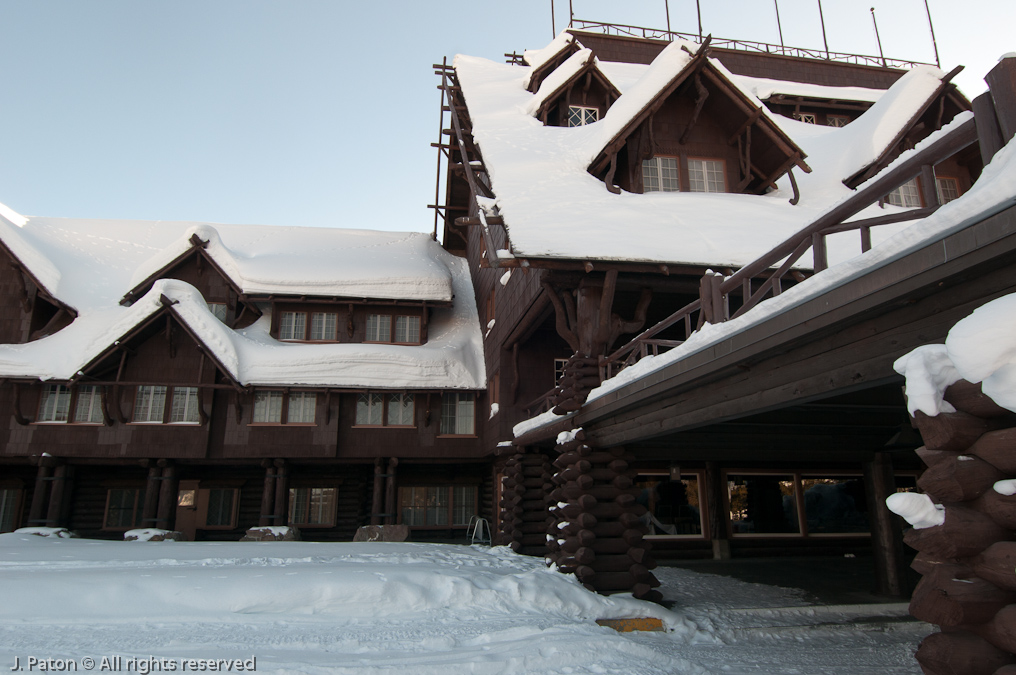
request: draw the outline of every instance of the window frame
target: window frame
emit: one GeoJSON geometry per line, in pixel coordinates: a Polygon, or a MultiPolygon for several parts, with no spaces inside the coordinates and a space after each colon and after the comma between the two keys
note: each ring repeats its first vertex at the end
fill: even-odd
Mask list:
{"type": "Polygon", "coordinates": [[[640,166],[640,174],[642,185],[642,194],[659,193],[670,193],[682,191],[681,182],[681,157],[674,155],[660,154],[643,160],[640,166]],[[674,162],[673,170],[674,189],[663,189],[663,166],[661,160],[670,160],[674,162]],[[654,166],[657,173],[658,189],[647,189],[646,170],[651,163],[654,166]]]}
{"type": "Polygon", "coordinates": [[[233,530],[237,529],[239,506],[241,491],[239,487],[224,485],[212,485],[208,486],[199,486],[195,493],[196,521],[196,529],[222,531],[233,530]],[[232,491],[230,510],[230,520],[228,525],[212,525],[208,524],[209,509],[211,501],[211,491],[232,491]]]}
{"type": "MultiPolygon", "coordinates": [[[[414,346],[423,344],[423,320],[422,315],[409,313],[395,313],[367,312],[364,324],[364,335],[363,344],[380,344],[409,345],[414,346]],[[416,329],[417,341],[396,341],[398,319],[416,319],[416,329]],[[369,339],[368,329],[372,317],[387,318],[388,322],[388,339],[369,339]]],[[[377,336],[379,338],[383,337],[379,329],[377,336]]]]}
{"type": "Polygon", "coordinates": [[[795,117],[798,121],[809,124],[817,124],[817,113],[811,112],[802,112],[798,111],[800,112],[795,113],[795,117]]]}
{"type": "Polygon", "coordinates": [[[594,106],[578,106],[568,104],[566,112],[566,122],[565,126],[568,128],[575,128],[588,125],[599,121],[599,108],[594,106]],[[581,122],[580,124],[572,124],[572,117],[573,111],[579,111],[581,122]],[[594,119],[588,121],[587,117],[590,110],[593,114],[594,119]]]}
{"type": "Polygon", "coordinates": [[[963,194],[960,190],[958,178],[950,176],[936,176],[936,194],[940,205],[943,205],[959,198],[963,194]],[[946,199],[943,188],[943,184],[950,184],[955,191],[955,196],[949,199],[946,199]]]}
{"type": "Polygon", "coordinates": [[[826,126],[837,128],[842,128],[846,126],[850,123],[851,119],[849,116],[845,115],[831,114],[827,114],[826,119],[826,126]]]}
{"type": "Polygon", "coordinates": [[[106,497],[101,530],[115,532],[125,532],[132,529],[136,529],[143,526],[142,519],[145,493],[147,488],[143,485],[122,485],[107,487],[106,497]],[[136,523],[128,526],[113,526],[109,525],[110,502],[114,491],[134,491],[131,523],[136,523]]]}
{"type": "MultiPolygon", "coordinates": [[[[476,419],[477,407],[476,403],[477,399],[476,392],[471,391],[465,392],[442,392],[441,405],[441,412],[439,420],[438,438],[475,438],[478,424],[476,419]],[[467,433],[446,433],[441,430],[445,423],[445,401],[448,396],[453,396],[457,397],[455,409],[458,412],[458,404],[463,403],[462,396],[471,396],[472,410],[471,431],[467,433]]],[[[456,413],[455,420],[455,426],[458,427],[458,416],[456,413]]]]}
{"type": "Polygon", "coordinates": [[[274,336],[278,341],[300,343],[322,343],[326,344],[339,342],[339,311],[317,311],[313,309],[292,309],[281,307],[276,310],[278,314],[277,323],[275,327],[274,336]],[[302,317],[302,337],[297,337],[295,330],[292,337],[283,337],[284,318],[287,314],[296,317],[302,317]],[[327,337],[317,338],[313,337],[314,317],[319,315],[325,317],[322,324],[326,327],[330,317],[333,337],[327,337]]]}
{"type": "MultiPolygon", "coordinates": [[[[668,540],[704,540],[709,538],[708,524],[709,520],[708,505],[704,497],[704,472],[700,471],[680,471],[680,480],[692,479],[696,480],[699,516],[699,534],[665,534],[645,535],[645,539],[668,540]]],[[[651,470],[638,470],[636,478],[636,483],[643,478],[658,478],[668,480],[674,480],[670,471],[650,469],[651,470]]]]}
{"type": "Polygon", "coordinates": [[[71,387],[61,384],[45,384],[40,392],[35,424],[68,424],[73,415],[74,403],[71,387]],[[66,402],[64,419],[48,419],[44,417],[50,396],[50,391],[55,401],[52,412],[52,417],[58,417],[60,412],[60,398],[65,396],[66,402]]]}
{"type": "Polygon", "coordinates": [[[302,529],[327,529],[336,527],[339,496],[339,485],[318,485],[294,486],[289,488],[288,501],[287,522],[302,529]],[[294,513],[296,501],[294,493],[301,491],[309,491],[308,514],[312,509],[310,505],[313,499],[314,490],[334,490],[332,502],[328,510],[328,520],[321,522],[302,522],[294,518],[294,513]]]}
{"type": "Polygon", "coordinates": [[[723,194],[729,192],[729,183],[727,179],[726,160],[714,157],[689,157],[687,163],[688,180],[689,192],[700,194],[723,194]],[[692,162],[703,162],[703,183],[708,186],[709,184],[707,167],[707,163],[713,163],[719,165],[723,181],[722,190],[716,191],[706,190],[700,191],[692,189],[692,181],[695,172],[692,168],[692,162]]]}
{"type": "Polygon", "coordinates": [[[201,427],[205,425],[202,419],[207,420],[207,416],[203,414],[203,404],[200,387],[162,384],[154,384],[150,385],[135,385],[134,401],[131,408],[129,425],[146,426],[162,425],[170,427],[201,427]],[[160,420],[150,419],[141,420],[137,419],[138,393],[143,388],[149,388],[153,389],[163,388],[162,414],[160,420]],[[195,390],[195,398],[198,421],[172,421],[173,407],[177,390],[195,390]]]}
{"type": "Polygon", "coordinates": [[[258,389],[253,392],[247,426],[252,427],[310,427],[317,426],[317,415],[318,391],[275,389],[258,389]],[[314,397],[313,409],[315,414],[312,422],[294,422],[289,420],[289,406],[291,398],[295,394],[300,394],[302,399],[309,395],[314,397]],[[281,399],[278,421],[271,420],[263,421],[256,420],[257,398],[261,393],[271,396],[278,394],[281,399]]]}
{"type": "Polygon", "coordinates": [[[919,177],[914,177],[895,188],[884,196],[884,202],[900,208],[922,208],[924,204],[920,181],[919,177]],[[916,204],[907,204],[908,198],[916,197],[916,204]],[[899,205],[893,201],[894,195],[898,195],[899,205]],[[914,194],[909,194],[912,188],[914,194]],[[904,188],[908,189],[904,194],[904,188]]]}
{"type": "Polygon", "coordinates": [[[353,428],[370,428],[413,429],[417,428],[416,394],[408,392],[389,392],[368,390],[357,393],[354,408],[353,428]],[[409,397],[412,401],[412,424],[389,424],[390,404],[395,397],[409,397]],[[363,423],[357,421],[360,409],[360,398],[366,396],[368,400],[368,410],[373,406],[372,397],[380,397],[380,424],[375,424],[369,422],[363,423]]]}
{"type": "MultiPolygon", "coordinates": [[[[444,530],[453,529],[464,530],[468,527],[471,516],[479,514],[480,500],[480,487],[477,483],[469,482],[437,484],[432,482],[424,481],[398,486],[397,495],[397,524],[405,524],[410,528],[416,530],[444,530]],[[447,524],[408,524],[404,518],[404,509],[409,508],[404,500],[405,490],[440,490],[445,491],[447,524]],[[472,510],[463,523],[454,524],[456,507],[455,496],[455,490],[464,488],[472,490],[472,510]]],[[[426,521],[427,506],[424,506],[424,520],[426,521]]]]}

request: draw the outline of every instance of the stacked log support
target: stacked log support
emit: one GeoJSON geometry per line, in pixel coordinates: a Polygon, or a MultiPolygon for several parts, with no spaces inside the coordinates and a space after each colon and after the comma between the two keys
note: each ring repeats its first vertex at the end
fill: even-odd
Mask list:
{"type": "Polygon", "coordinates": [[[585,356],[577,352],[566,363],[563,369],[563,373],[551,397],[551,402],[555,414],[561,415],[579,410],[591,391],[601,384],[598,358],[585,356]]]}
{"type": "Polygon", "coordinates": [[[549,514],[545,498],[551,490],[552,467],[548,456],[538,453],[532,454],[518,453],[508,459],[505,465],[505,475],[502,486],[502,498],[500,503],[502,540],[516,552],[527,555],[541,556],[546,553],[546,531],[549,514]]]}
{"type": "Polygon", "coordinates": [[[638,489],[633,487],[633,471],[628,468],[632,458],[622,447],[598,450],[585,443],[584,433],[580,430],[572,434],[563,434],[556,449],[561,453],[554,462],[557,472],[553,477],[554,488],[546,498],[551,515],[547,535],[548,563],[564,573],[573,573],[588,589],[605,594],[629,591],[637,598],[653,601],[662,600],[658,581],[651,571],[657,564],[650,554],[651,544],[643,538],[647,530],[640,517],[646,513],[645,507],[636,503],[638,489]]]}
{"type": "Polygon", "coordinates": [[[925,638],[915,656],[927,675],[1003,675],[1016,672],[1016,502],[1016,495],[1008,496],[993,489],[997,482],[1016,477],[1016,421],[1010,412],[994,404],[977,386],[961,380],[946,391],[946,398],[958,411],[930,417],[917,412],[914,419],[926,445],[917,452],[928,467],[917,483],[934,503],[944,506],[944,521],[939,525],[907,530],[903,541],[920,552],[911,566],[923,576],[914,592],[910,610],[916,618],[938,625],[942,631],[925,638]]]}

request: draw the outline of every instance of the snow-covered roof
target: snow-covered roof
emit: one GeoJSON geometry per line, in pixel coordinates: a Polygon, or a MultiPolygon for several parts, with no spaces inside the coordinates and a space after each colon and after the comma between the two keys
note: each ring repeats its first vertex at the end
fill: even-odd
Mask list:
{"type": "Polygon", "coordinates": [[[28,344],[0,345],[0,377],[34,377],[67,381],[114,344],[164,308],[162,295],[174,302],[171,310],[209,350],[231,378],[244,385],[296,385],[341,387],[482,389],[485,385],[482,339],[467,265],[424,234],[317,228],[217,225],[155,221],[122,221],[21,217],[5,207],[0,210],[0,238],[54,297],[78,310],[78,316],[66,329],[28,344]],[[231,330],[212,315],[199,291],[181,280],[161,279],[128,308],[119,304],[123,294],[192,248],[191,235],[208,242],[206,252],[245,293],[436,301],[444,305],[432,308],[426,344],[417,346],[374,344],[307,344],[280,342],[270,336],[270,315],[243,329],[231,330]]]}
{"type": "MultiPolygon", "coordinates": [[[[595,58],[592,51],[588,49],[581,49],[573,54],[543,80],[528,106],[527,111],[530,115],[535,115],[546,101],[551,98],[588,65],[592,58],[593,67],[599,69],[599,60],[595,58]]],[[[601,71],[606,81],[610,83],[609,77],[601,71]]]]}
{"type": "MultiPolygon", "coordinates": [[[[684,193],[612,194],[586,168],[608,142],[692,60],[697,44],[673,43],[651,65],[599,62],[598,67],[623,94],[599,122],[576,128],[546,127],[529,115],[534,95],[525,89],[533,68],[506,65],[475,57],[457,55],[455,67],[470,114],[473,137],[482,152],[499,211],[504,220],[515,256],[740,266],[751,261],[816,218],[852,192],[841,182],[878,159],[892,140],[924,107],[941,84],[942,70],[922,66],[904,75],[886,92],[785,83],[733,75],[715,59],[709,63],[728,78],[756,106],[763,107],[757,95],[779,90],[819,96],[851,94],[852,100],[876,100],[870,109],[844,128],[821,127],[762,112],[805,153],[813,173],[796,176],[802,197],[796,207],[788,204],[793,192],[786,176],[777,183],[779,189],[766,195],[684,193]]],[[[844,249],[835,236],[830,240],[830,262],[854,256],[860,251],[854,240],[844,249]]],[[[884,215],[896,208],[872,206],[857,217],[884,215]]],[[[888,237],[905,226],[880,227],[875,237],[888,237]]]]}

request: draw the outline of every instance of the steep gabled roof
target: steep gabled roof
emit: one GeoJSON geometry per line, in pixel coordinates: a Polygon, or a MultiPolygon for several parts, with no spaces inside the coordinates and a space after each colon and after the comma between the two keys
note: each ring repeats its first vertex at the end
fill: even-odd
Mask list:
{"type": "Polygon", "coordinates": [[[580,49],[574,53],[543,80],[526,111],[541,120],[551,105],[561,96],[585,77],[596,79],[609,92],[614,101],[620,97],[621,93],[611,80],[599,69],[599,61],[590,49],[580,49]]]}
{"type": "Polygon", "coordinates": [[[531,68],[525,85],[528,91],[533,92],[537,91],[545,78],[575,52],[580,50],[581,46],[572,34],[562,31],[552,42],[542,49],[524,51],[523,62],[531,68]]]}
{"type": "Polygon", "coordinates": [[[24,236],[22,230],[28,219],[0,203],[0,248],[10,259],[11,263],[19,272],[28,276],[41,295],[66,311],[72,316],[77,316],[77,310],[72,306],[58,297],[55,292],[61,277],[60,269],[37,247],[24,236]]]}
{"type": "Polygon", "coordinates": [[[790,166],[796,164],[808,173],[810,169],[804,161],[805,153],[769,116],[768,112],[758,99],[740,87],[722,64],[708,57],[709,37],[700,45],[677,40],[667,46],[653,62],[639,81],[625,92],[603,120],[604,128],[601,134],[607,137],[603,145],[588,167],[589,173],[599,176],[606,172],[612,158],[639,126],[651,118],[682,85],[701,74],[744,113],[746,125],[756,125],[783,152],[786,161],[775,171],[761,177],[765,185],[771,184],[790,166]]]}

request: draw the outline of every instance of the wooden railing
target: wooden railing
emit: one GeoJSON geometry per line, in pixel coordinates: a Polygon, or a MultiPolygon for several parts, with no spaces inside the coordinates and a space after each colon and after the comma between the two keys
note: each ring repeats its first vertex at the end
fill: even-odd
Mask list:
{"type": "Polygon", "coordinates": [[[652,339],[682,321],[686,337],[706,322],[716,324],[742,315],[767,297],[780,295],[784,278],[810,249],[813,257],[813,269],[817,274],[828,267],[825,239],[828,235],[855,230],[860,233],[862,253],[871,248],[870,229],[876,226],[923,218],[934,212],[939,206],[933,166],[978,140],[974,119],[970,119],[951,130],[947,134],[870,180],[851,196],[763,255],[728,276],[709,271],[700,281],[700,297],[644,331],[612,354],[600,358],[601,378],[610,377],[649,353],[650,347],[656,355],[663,341],[652,339]],[[919,175],[923,176],[922,186],[926,207],[873,218],[844,222],[872,204],[881,201],[889,192],[919,175]],[[741,296],[742,304],[732,315],[729,310],[730,295],[741,296]],[[753,288],[753,280],[763,279],[757,288],[753,288]]]}
{"type": "MultiPolygon", "coordinates": [[[[713,37],[711,47],[804,58],[826,60],[863,65],[901,69],[909,69],[919,65],[934,65],[912,60],[886,58],[878,56],[826,51],[822,49],[799,48],[754,41],[717,38],[713,37]]],[[[697,42],[702,42],[702,35],[661,29],[656,29],[637,26],[573,19],[571,28],[581,31],[595,31],[610,35],[616,35],[672,41],[676,38],[697,42]]]]}

